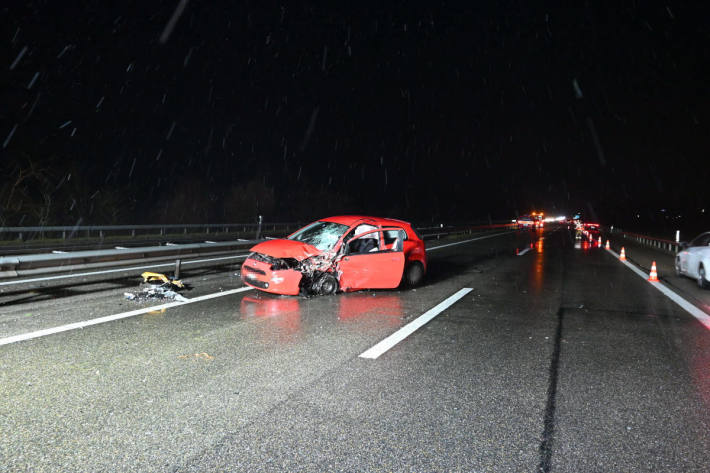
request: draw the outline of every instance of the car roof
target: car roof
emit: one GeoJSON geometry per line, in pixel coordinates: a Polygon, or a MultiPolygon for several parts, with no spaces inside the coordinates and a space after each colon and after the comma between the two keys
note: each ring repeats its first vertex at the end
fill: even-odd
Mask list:
{"type": "Polygon", "coordinates": [[[409,223],[401,220],[368,216],[350,215],[345,215],[343,216],[336,216],[320,219],[320,221],[333,222],[349,226],[353,225],[359,221],[365,220],[380,226],[395,225],[395,226],[410,225],[409,223]]]}

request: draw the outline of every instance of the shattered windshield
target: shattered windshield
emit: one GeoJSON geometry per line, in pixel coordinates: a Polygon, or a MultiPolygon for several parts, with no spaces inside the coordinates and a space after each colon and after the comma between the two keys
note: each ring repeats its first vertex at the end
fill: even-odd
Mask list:
{"type": "Polygon", "coordinates": [[[307,243],[322,251],[328,250],[332,248],[346,231],[348,226],[332,222],[316,222],[287,237],[287,239],[301,241],[307,243]]]}

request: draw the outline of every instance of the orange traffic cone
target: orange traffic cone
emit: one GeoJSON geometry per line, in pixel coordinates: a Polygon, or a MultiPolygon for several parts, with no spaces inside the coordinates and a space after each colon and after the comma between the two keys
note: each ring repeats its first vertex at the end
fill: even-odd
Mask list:
{"type": "Polygon", "coordinates": [[[608,239],[606,242],[606,244],[605,249],[608,250],[610,250],[610,244],[608,239]]]}
{"type": "Polygon", "coordinates": [[[626,261],[626,258],[624,246],[623,248],[622,246],[619,259],[622,261],[626,261]]]}
{"type": "Polygon", "coordinates": [[[659,280],[657,274],[656,264],[653,260],[649,276],[648,281],[654,282],[658,282],[659,280]]]}

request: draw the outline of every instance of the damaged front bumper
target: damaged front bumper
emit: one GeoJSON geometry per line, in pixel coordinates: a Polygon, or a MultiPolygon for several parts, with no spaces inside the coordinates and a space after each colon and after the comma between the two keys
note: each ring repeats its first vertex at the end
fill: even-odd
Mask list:
{"type": "Polygon", "coordinates": [[[244,284],[271,293],[285,295],[305,295],[330,294],[338,291],[337,274],[335,267],[335,258],[332,254],[309,257],[299,261],[294,258],[278,258],[254,252],[243,263],[241,271],[241,277],[244,284]]]}
{"type": "Polygon", "coordinates": [[[300,292],[300,284],[303,276],[301,272],[297,269],[288,268],[284,269],[274,269],[274,262],[265,261],[263,255],[251,255],[243,263],[241,269],[241,277],[244,284],[270,293],[286,295],[298,295],[300,292]]]}

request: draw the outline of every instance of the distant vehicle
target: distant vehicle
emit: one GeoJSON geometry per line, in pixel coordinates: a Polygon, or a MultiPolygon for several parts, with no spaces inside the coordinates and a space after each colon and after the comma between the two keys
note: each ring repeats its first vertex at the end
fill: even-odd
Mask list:
{"type": "Polygon", "coordinates": [[[527,215],[524,215],[517,219],[517,228],[533,228],[534,226],[534,221],[531,216],[527,215]]]}
{"type": "Polygon", "coordinates": [[[343,291],[395,288],[401,285],[413,287],[422,283],[427,267],[425,244],[409,223],[399,220],[360,216],[337,216],[323,219],[310,224],[283,239],[268,240],[250,248],[252,252],[242,265],[241,277],[245,284],[266,292],[287,295],[323,295],[343,291]]]}
{"type": "Polygon", "coordinates": [[[675,260],[675,271],[677,275],[684,275],[696,279],[698,286],[702,288],[710,286],[710,232],[706,232],[701,234],[688,243],[681,243],[681,249],[677,254],[675,260]]]}
{"type": "Polygon", "coordinates": [[[594,223],[584,222],[582,225],[584,229],[585,230],[594,236],[597,236],[600,232],[600,224],[598,223],[594,223]]]}
{"type": "Polygon", "coordinates": [[[544,222],[544,214],[541,212],[533,212],[532,214],[526,215],[521,216],[517,221],[517,228],[543,228],[544,222]]]}

